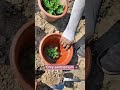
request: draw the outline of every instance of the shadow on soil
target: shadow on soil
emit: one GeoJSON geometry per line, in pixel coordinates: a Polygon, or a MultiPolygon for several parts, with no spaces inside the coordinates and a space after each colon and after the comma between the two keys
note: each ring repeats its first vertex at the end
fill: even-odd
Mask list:
{"type": "Polygon", "coordinates": [[[70,13],[67,13],[64,17],[56,21],[51,23],[51,24],[57,28],[60,32],[63,32],[65,29],[68,23],[70,15],[70,13]]]}
{"type": "Polygon", "coordinates": [[[74,42],[73,48],[74,46],[74,50],[73,57],[70,63],[68,64],[72,65],[76,65],[78,62],[77,50],[79,49],[80,45],[82,45],[86,42],[84,41],[85,39],[84,35],[83,37],[82,35],[81,39],[79,39],[75,44],[74,42]]]}
{"type": "MultiPolygon", "coordinates": [[[[64,82],[65,87],[72,88],[74,87],[74,82],[68,81],[66,82],[64,82]]],[[[65,72],[64,77],[69,78],[73,78],[73,73],[66,73],[65,72]]]]}
{"type": "MultiPolygon", "coordinates": [[[[119,90],[120,89],[119,84],[120,80],[120,76],[119,74],[117,75],[113,74],[115,75],[110,74],[110,71],[109,73],[105,71],[103,72],[98,65],[100,64],[99,61],[103,59],[99,59],[100,58],[104,57],[101,54],[101,53],[105,55],[108,57],[108,58],[106,59],[104,59],[104,63],[107,63],[106,65],[110,66],[109,65],[115,66],[116,64],[116,67],[119,62],[119,60],[117,64],[115,63],[112,63],[114,62],[116,62],[116,61],[120,59],[115,58],[115,61],[114,60],[113,58],[113,60],[113,62],[111,60],[109,60],[109,57],[109,56],[106,55],[107,54],[105,50],[109,49],[109,50],[115,45],[120,42],[120,21],[117,21],[109,30],[96,41],[91,42],[91,44],[92,58],[91,72],[89,77],[87,81],[86,79],[86,89],[89,90],[103,90],[103,87],[104,88],[108,88],[109,89],[104,89],[104,90],[119,90]],[[107,83],[105,82],[108,81],[107,83]],[[98,57],[99,55],[99,58],[98,57]]],[[[115,53],[116,55],[116,53],[111,51],[113,56],[115,53]]],[[[106,66],[101,65],[104,67],[106,66]]],[[[101,62],[102,63],[103,65],[103,62],[101,62]]],[[[116,69],[115,67],[114,69],[116,69]]]]}
{"type": "Polygon", "coordinates": [[[38,53],[39,53],[39,46],[40,42],[42,39],[46,34],[42,29],[37,26],[35,26],[35,52],[38,53]]]}
{"type": "MultiPolygon", "coordinates": [[[[13,72],[15,71],[9,72],[7,72],[6,67],[9,67],[10,63],[9,58],[9,50],[11,45],[12,39],[13,41],[14,36],[19,29],[26,23],[28,18],[32,18],[31,17],[27,17],[23,12],[25,12],[24,2],[19,4],[20,5],[16,4],[13,4],[9,1],[11,0],[0,0],[0,64],[7,64],[9,65],[4,65],[2,66],[4,69],[0,71],[1,72],[5,72],[4,75],[4,76],[1,76],[1,79],[3,79],[3,81],[0,81],[1,84],[0,89],[3,90],[8,90],[10,89],[15,90],[16,88],[20,90],[22,90],[22,88],[20,89],[18,88],[21,88],[16,85],[16,81],[13,80],[16,78],[10,78],[13,77],[13,72]],[[6,76],[6,80],[4,77],[5,76],[6,76]],[[21,5],[20,7],[18,6],[21,5]],[[11,76],[8,76],[9,75],[11,76]]],[[[8,71],[9,71],[10,68],[8,68],[8,71]]],[[[25,5],[26,7],[28,6],[26,5],[25,5]]],[[[3,74],[0,74],[1,75],[3,74]]]]}
{"type": "Polygon", "coordinates": [[[39,82],[36,88],[36,90],[54,90],[47,85],[47,84],[40,82],[39,82]]]}
{"type": "Polygon", "coordinates": [[[27,18],[24,14],[23,16],[22,10],[19,10],[12,4],[11,3],[4,0],[0,0],[0,63],[5,64],[9,64],[9,57],[8,59],[10,44],[11,46],[11,42],[15,34],[24,23],[26,22],[27,18]]]}
{"type": "Polygon", "coordinates": [[[95,56],[91,57],[94,59],[92,59],[92,63],[91,67],[92,65],[91,70],[89,77],[86,81],[86,90],[101,90],[103,83],[104,78],[104,74],[97,64],[96,59],[96,57],[95,56]]]}

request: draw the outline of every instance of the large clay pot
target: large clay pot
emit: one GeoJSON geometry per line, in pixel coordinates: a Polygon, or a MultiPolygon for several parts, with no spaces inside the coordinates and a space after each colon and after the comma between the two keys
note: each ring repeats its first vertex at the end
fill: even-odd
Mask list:
{"type": "Polygon", "coordinates": [[[89,76],[91,68],[92,60],[91,50],[90,47],[87,47],[85,51],[85,78],[86,80],[89,76]]]}
{"type": "Polygon", "coordinates": [[[41,11],[42,15],[43,18],[49,22],[53,22],[61,18],[66,15],[68,8],[68,0],[60,0],[60,1],[65,7],[63,13],[60,15],[54,16],[56,15],[52,15],[46,12],[42,6],[41,2],[42,4],[42,0],[38,0],[38,5],[41,11]]]}
{"type": "Polygon", "coordinates": [[[10,62],[11,68],[15,76],[17,82],[22,86],[24,90],[34,90],[34,86],[32,87],[28,82],[26,79],[26,76],[25,78],[23,73],[21,73],[21,70],[20,63],[19,63],[21,59],[19,58],[20,56],[20,50],[21,48],[26,46],[29,45],[34,45],[34,29],[35,25],[33,24],[35,24],[34,20],[30,20],[30,21],[22,26],[18,31],[14,37],[10,48],[10,53],[9,58],[10,56],[10,62]]]}
{"type": "Polygon", "coordinates": [[[44,37],[41,41],[39,47],[39,53],[42,59],[46,66],[47,65],[67,65],[70,61],[72,59],[73,53],[73,48],[71,45],[70,49],[66,50],[65,51],[65,47],[64,49],[63,47],[60,43],[61,34],[55,33],[51,34],[49,34],[44,37]],[[45,54],[44,53],[45,48],[49,45],[50,46],[57,47],[55,46],[59,47],[60,52],[60,56],[57,61],[56,63],[50,63],[48,59],[47,59],[45,54]]]}

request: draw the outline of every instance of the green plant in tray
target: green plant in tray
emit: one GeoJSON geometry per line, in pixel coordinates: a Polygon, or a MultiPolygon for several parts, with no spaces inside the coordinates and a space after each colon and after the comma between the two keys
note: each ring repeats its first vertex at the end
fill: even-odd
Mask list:
{"type": "Polygon", "coordinates": [[[60,0],[43,0],[42,5],[45,10],[50,14],[55,15],[61,15],[62,14],[64,9],[64,5],[62,5],[60,4],[60,0]]]}
{"type": "Polygon", "coordinates": [[[52,48],[48,49],[48,54],[50,57],[54,59],[59,57],[59,52],[57,51],[58,49],[58,47],[54,47],[56,48],[52,48]]]}

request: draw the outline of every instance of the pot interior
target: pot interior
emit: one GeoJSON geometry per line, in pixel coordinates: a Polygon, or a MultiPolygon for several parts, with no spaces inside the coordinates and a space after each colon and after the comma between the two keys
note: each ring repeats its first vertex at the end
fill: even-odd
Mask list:
{"type": "Polygon", "coordinates": [[[35,39],[34,34],[34,24],[28,27],[29,28],[24,29],[20,36],[18,38],[17,43],[15,49],[15,60],[16,66],[21,77],[22,75],[23,79],[24,80],[26,80],[24,81],[30,85],[30,86],[34,88],[34,62],[35,59],[34,55],[35,57],[34,51],[35,53],[35,49],[34,45],[35,47],[34,43],[35,39]]]}
{"type": "Polygon", "coordinates": [[[51,64],[57,64],[61,65],[68,64],[72,57],[73,51],[72,47],[68,50],[66,51],[60,43],[60,41],[61,35],[59,34],[53,34],[51,35],[50,35],[44,39],[44,40],[41,47],[42,47],[42,53],[44,60],[51,64]],[[56,48],[54,47],[58,47],[59,56],[56,60],[56,61],[55,63],[54,59],[50,59],[49,55],[48,54],[48,49],[51,48],[56,48]]]}

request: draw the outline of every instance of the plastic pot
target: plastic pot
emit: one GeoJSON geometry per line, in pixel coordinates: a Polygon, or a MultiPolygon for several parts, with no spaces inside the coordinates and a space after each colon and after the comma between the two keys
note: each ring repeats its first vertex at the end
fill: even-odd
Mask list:
{"type": "Polygon", "coordinates": [[[67,65],[70,61],[72,59],[73,53],[73,47],[72,46],[67,50],[66,51],[60,43],[61,34],[55,33],[52,34],[49,34],[44,37],[41,41],[39,47],[39,53],[45,65],[67,65]],[[60,55],[56,63],[50,63],[48,59],[47,57],[46,59],[46,55],[48,54],[44,54],[44,51],[47,47],[48,46],[57,47],[55,46],[59,47],[60,55]]]}
{"type": "Polygon", "coordinates": [[[85,54],[85,78],[86,80],[89,76],[91,68],[92,60],[91,50],[90,47],[86,47],[85,54]]]}
{"type": "Polygon", "coordinates": [[[34,20],[30,20],[30,21],[22,26],[18,31],[14,37],[10,48],[10,52],[9,55],[11,68],[15,76],[17,82],[22,86],[24,90],[34,90],[34,87],[33,87],[27,82],[26,77],[25,78],[23,73],[21,73],[21,68],[20,63],[19,63],[21,59],[19,58],[20,54],[20,50],[21,48],[26,46],[28,45],[32,45],[35,43],[31,41],[34,41],[34,26],[35,28],[34,24],[35,24],[34,20]]]}
{"type": "Polygon", "coordinates": [[[53,22],[61,18],[66,15],[68,8],[68,0],[60,0],[60,1],[65,7],[63,13],[60,15],[54,16],[56,15],[52,15],[46,12],[42,6],[41,2],[42,4],[42,0],[38,0],[38,5],[41,11],[42,16],[45,20],[49,22],[53,22]]]}

